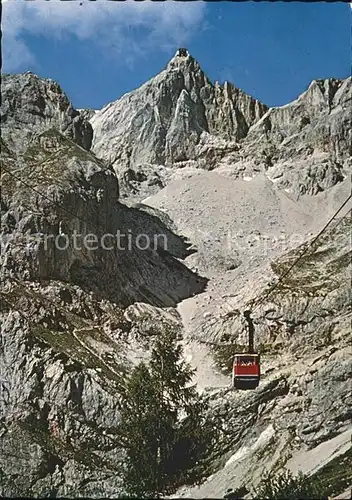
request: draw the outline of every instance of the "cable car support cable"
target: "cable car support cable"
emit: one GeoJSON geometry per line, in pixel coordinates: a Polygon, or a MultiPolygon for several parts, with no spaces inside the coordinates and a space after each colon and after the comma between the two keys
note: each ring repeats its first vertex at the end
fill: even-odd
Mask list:
{"type": "MultiPolygon", "coordinates": [[[[322,229],[306,247],[283,275],[279,278],[278,282],[273,285],[262,298],[258,302],[253,309],[250,308],[251,311],[258,307],[276,288],[287,276],[298,263],[307,252],[314,244],[326,230],[331,223],[346,205],[352,197],[352,193],[349,196],[333,216],[329,220],[322,229]]],[[[347,214],[337,223],[339,224],[347,214]]],[[[253,303],[253,299],[250,303],[253,303]]]]}

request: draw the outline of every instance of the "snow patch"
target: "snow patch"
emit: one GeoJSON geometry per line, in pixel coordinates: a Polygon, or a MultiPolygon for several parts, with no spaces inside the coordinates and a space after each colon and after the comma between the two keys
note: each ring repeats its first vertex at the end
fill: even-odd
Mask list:
{"type": "Polygon", "coordinates": [[[258,439],[254,444],[252,448],[254,452],[255,451],[256,451],[269,443],[273,437],[275,433],[275,431],[271,423],[260,435],[258,439]]]}
{"type": "Polygon", "coordinates": [[[256,451],[261,448],[269,444],[275,433],[274,427],[270,424],[260,435],[258,439],[254,443],[251,447],[243,446],[233,455],[229,458],[225,465],[225,468],[234,462],[239,461],[245,458],[249,454],[256,451]]]}
{"type": "Polygon", "coordinates": [[[251,449],[249,447],[243,446],[233,455],[229,458],[224,467],[226,468],[227,467],[231,464],[242,459],[247,455],[248,455],[251,449]]]}

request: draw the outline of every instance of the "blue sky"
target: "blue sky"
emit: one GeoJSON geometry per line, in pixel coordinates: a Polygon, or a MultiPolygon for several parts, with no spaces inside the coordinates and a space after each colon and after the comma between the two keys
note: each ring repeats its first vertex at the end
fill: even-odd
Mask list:
{"type": "Polygon", "coordinates": [[[3,72],[20,72],[30,70],[42,76],[56,79],[68,95],[76,108],[99,108],[138,86],[163,69],[178,47],[185,46],[198,61],[211,80],[228,81],[270,106],[282,105],[294,99],[307,88],[311,80],[328,77],[345,78],[351,74],[351,8],[347,3],[255,2],[234,3],[228,2],[131,2],[118,3],[106,0],[88,1],[32,0],[5,0],[2,23],[3,35],[3,72]]]}

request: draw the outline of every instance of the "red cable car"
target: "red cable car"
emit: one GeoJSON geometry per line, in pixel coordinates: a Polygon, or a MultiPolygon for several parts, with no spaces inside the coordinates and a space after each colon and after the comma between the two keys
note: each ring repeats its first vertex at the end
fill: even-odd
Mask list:
{"type": "Polygon", "coordinates": [[[233,363],[232,382],[233,387],[243,390],[250,389],[254,389],[259,386],[260,374],[260,355],[255,353],[243,353],[239,354],[235,354],[233,363]]]}
{"type": "Polygon", "coordinates": [[[252,311],[247,310],[243,313],[248,325],[248,352],[246,353],[235,354],[234,358],[232,374],[232,384],[234,388],[243,390],[250,389],[254,389],[259,386],[260,374],[260,355],[254,352],[254,326],[253,321],[250,315],[252,311]]]}

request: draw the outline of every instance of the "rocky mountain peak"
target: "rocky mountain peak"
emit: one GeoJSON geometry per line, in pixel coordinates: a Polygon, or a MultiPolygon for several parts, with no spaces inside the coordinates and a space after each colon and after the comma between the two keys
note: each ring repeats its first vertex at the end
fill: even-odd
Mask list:
{"type": "Polygon", "coordinates": [[[96,113],[91,119],[94,131],[93,150],[97,155],[112,162],[117,172],[124,172],[144,164],[153,164],[176,166],[181,162],[193,160],[198,156],[198,149],[203,133],[237,140],[245,137],[250,127],[262,117],[268,108],[263,104],[228,83],[224,85],[214,85],[202,70],[200,65],[185,48],[179,48],[164,70],[139,88],[127,94],[96,113]]]}
{"type": "Polygon", "coordinates": [[[179,65],[185,62],[189,62],[194,59],[190,54],[187,49],[188,48],[179,48],[176,52],[175,54],[169,62],[168,65],[170,68],[176,65],[179,65]]]}
{"type": "Polygon", "coordinates": [[[196,59],[192,56],[186,48],[179,48],[174,55],[170,60],[167,65],[166,69],[169,70],[175,70],[175,69],[186,72],[192,72],[202,71],[200,65],[196,59]]]}

